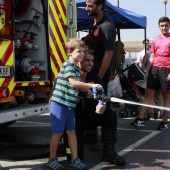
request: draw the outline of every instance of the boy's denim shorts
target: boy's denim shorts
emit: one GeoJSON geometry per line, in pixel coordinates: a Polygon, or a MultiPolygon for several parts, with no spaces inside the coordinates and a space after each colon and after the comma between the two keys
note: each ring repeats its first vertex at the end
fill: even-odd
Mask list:
{"type": "Polygon", "coordinates": [[[65,131],[66,130],[75,130],[75,112],[73,107],[69,107],[65,105],[52,101],[50,103],[50,112],[51,128],[52,132],[56,132],[61,133],[65,131]]]}

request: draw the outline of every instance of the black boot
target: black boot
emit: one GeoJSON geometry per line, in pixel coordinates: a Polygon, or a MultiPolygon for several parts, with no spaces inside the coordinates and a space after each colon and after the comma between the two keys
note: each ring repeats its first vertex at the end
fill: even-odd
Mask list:
{"type": "Polygon", "coordinates": [[[117,135],[116,131],[106,131],[102,133],[103,141],[103,150],[102,161],[111,162],[113,164],[121,166],[119,165],[125,165],[126,162],[124,158],[118,155],[115,149],[115,145],[117,141],[117,135]]]}

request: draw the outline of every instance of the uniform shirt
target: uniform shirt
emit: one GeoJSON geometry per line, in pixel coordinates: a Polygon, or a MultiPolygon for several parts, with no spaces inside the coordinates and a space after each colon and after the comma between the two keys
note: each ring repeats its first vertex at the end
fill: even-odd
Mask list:
{"type": "Polygon", "coordinates": [[[154,54],[154,57],[153,66],[168,68],[170,68],[170,36],[165,38],[162,38],[160,34],[158,37],[157,35],[157,37],[153,39],[151,47],[151,52],[155,53],[154,54]]]}
{"type": "Polygon", "coordinates": [[[67,106],[74,107],[76,107],[76,103],[78,94],[78,90],[72,87],[71,86],[68,80],[69,77],[76,77],[76,78],[79,82],[80,78],[80,72],[79,67],[72,63],[69,60],[65,62],[61,68],[59,73],[57,79],[55,86],[55,90],[54,88],[51,99],[52,100],[59,103],[63,104],[67,106]]]}
{"type": "Polygon", "coordinates": [[[109,18],[107,14],[104,14],[103,18],[102,18],[95,26],[93,21],[89,30],[89,35],[87,36],[86,43],[90,48],[94,50],[94,65],[92,69],[92,72],[94,72],[98,73],[100,69],[103,57],[104,57],[104,51],[107,50],[113,50],[116,37],[116,30],[114,24],[110,18],[109,18]]]}
{"type": "MultiPolygon", "coordinates": [[[[92,99],[94,98],[84,98],[86,99],[82,99],[78,102],[75,110],[76,114],[86,115],[87,116],[92,114],[95,113],[96,106],[98,102],[99,101],[92,99]]],[[[92,83],[92,82],[96,84],[101,84],[102,86],[102,81],[98,75],[95,73],[92,72],[88,73],[88,74],[86,78],[86,81],[84,82],[88,83],[92,83]]]]}

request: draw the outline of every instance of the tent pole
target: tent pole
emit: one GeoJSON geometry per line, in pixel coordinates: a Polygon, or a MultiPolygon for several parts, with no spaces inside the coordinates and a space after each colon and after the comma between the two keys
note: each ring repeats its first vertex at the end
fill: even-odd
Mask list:
{"type": "MultiPolygon", "coordinates": [[[[146,27],[144,30],[145,42],[146,40],[146,27]]],[[[145,44],[145,54],[146,52],[146,42],[145,44]]]]}
{"type": "Polygon", "coordinates": [[[117,29],[118,41],[122,40],[120,38],[120,30],[119,26],[117,26],[117,29]]]}
{"type": "Polygon", "coordinates": [[[119,0],[117,0],[117,5],[119,8],[119,0]]]}

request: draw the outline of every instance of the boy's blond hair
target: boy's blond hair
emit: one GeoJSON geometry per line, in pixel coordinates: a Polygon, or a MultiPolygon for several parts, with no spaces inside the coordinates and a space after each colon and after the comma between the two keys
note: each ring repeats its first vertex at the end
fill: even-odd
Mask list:
{"type": "Polygon", "coordinates": [[[77,48],[81,48],[81,47],[85,48],[85,43],[81,40],[77,38],[69,38],[67,42],[65,42],[65,45],[66,51],[70,50],[71,52],[75,50],[77,48]]]}

